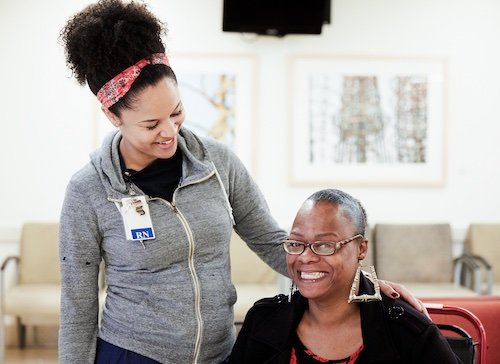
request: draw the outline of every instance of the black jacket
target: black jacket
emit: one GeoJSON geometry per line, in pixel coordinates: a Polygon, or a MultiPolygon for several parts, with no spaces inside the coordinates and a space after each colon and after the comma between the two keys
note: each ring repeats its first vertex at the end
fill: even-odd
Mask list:
{"type": "MultiPolygon", "coordinates": [[[[422,314],[418,312],[402,300],[395,300],[386,297],[381,301],[377,301],[360,304],[361,323],[364,348],[357,360],[356,364],[372,363],[401,364],[423,363],[428,364],[445,364],[460,363],[435,324],[422,314]]],[[[294,333],[307,307],[307,300],[296,292],[290,304],[286,295],[279,295],[273,298],[267,298],[257,301],[249,311],[246,317],[230,357],[230,363],[272,364],[289,364],[294,333]]],[[[373,284],[361,274],[360,287],[360,293],[373,292],[373,284]]]]}

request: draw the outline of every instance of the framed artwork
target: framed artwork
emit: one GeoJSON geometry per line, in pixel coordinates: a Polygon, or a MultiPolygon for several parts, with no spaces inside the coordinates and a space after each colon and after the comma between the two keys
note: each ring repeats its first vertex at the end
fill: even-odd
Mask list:
{"type": "Polygon", "coordinates": [[[224,142],[231,147],[250,171],[254,172],[254,127],[256,60],[254,56],[248,55],[192,54],[179,54],[172,57],[171,64],[177,78],[182,101],[185,107],[186,115],[185,126],[199,135],[208,136],[224,142]]]}
{"type": "Polygon", "coordinates": [[[425,58],[341,56],[305,56],[295,55],[289,57],[289,67],[292,83],[291,88],[289,169],[291,185],[302,186],[330,185],[335,186],[443,186],[445,181],[445,112],[446,108],[445,91],[446,62],[442,59],[425,58]]]}
{"type": "MultiPolygon", "coordinates": [[[[212,137],[225,143],[236,153],[252,174],[255,170],[254,161],[254,127],[256,60],[255,56],[249,55],[195,54],[179,54],[170,57],[170,63],[176,75],[180,94],[184,107],[186,118],[183,125],[199,135],[212,137]]],[[[111,131],[113,127],[100,110],[100,105],[96,100],[94,144],[98,146],[105,135],[111,131]]]]}

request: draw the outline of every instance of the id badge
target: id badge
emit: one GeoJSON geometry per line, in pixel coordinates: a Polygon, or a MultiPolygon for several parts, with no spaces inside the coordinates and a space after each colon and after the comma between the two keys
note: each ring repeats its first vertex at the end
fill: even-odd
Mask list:
{"type": "Polygon", "coordinates": [[[124,224],[126,236],[127,240],[140,241],[154,239],[155,237],[148,204],[147,204],[145,196],[132,196],[134,197],[123,198],[120,210],[124,224]]]}

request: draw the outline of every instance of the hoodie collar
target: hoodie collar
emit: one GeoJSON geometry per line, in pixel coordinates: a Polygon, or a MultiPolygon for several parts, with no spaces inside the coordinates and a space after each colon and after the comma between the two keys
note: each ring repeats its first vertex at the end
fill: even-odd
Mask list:
{"type": "MultiPolygon", "coordinates": [[[[122,176],[120,163],[119,144],[122,137],[120,130],[109,133],[104,139],[101,148],[92,153],[90,157],[92,163],[100,177],[102,182],[106,189],[109,198],[114,199],[119,199],[129,194],[129,187],[122,176]]],[[[182,165],[182,173],[181,186],[201,180],[208,177],[213,173],[215,168],[210,160],[208,151],[201,140],[193,133],[183,127],[180,130],[178,137],[178,147],[182,150],[184,157],[182,165]]],[[[135,185],[132,190],[137,194],[144,194],[135,185]]]]}
{"type": "Polygon", "coordinates": [[[178,140],[178,146],[181,150],[185,158],[183,161],[181,182],[180,180],[180,186],[190,184],[208,177],[214,173],[215,167],[211,159],[208,151],[200,138],[186,128],[181,128],[178,140]]]}

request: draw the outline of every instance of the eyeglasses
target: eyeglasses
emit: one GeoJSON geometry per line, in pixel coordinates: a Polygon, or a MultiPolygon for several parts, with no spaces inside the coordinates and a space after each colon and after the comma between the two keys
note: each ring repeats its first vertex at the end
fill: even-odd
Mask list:
{"type": "Polygon", "coordinates": [[[354,236],[343,240],[338,242],[318,241],[310,244],[295,240],[287,240],[283,241],[282,245],[286,253],[293,255],[299,255],[303,253],[307,247],[310,247],[313,253],[320,256],[326,256],[335,254],[340,248],[346,244],[359,238],[363,238],[363,235],[359,234],[354,236]]]}

